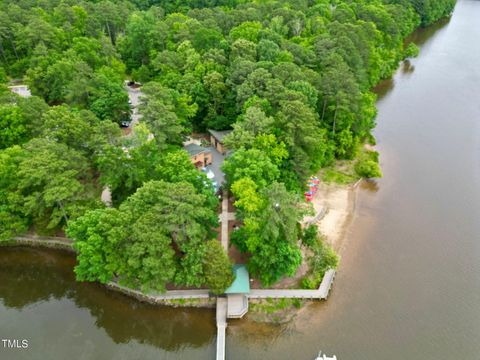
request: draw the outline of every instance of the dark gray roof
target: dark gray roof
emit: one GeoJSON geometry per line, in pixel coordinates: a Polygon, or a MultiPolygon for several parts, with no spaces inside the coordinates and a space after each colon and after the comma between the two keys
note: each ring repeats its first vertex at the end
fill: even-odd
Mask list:
{"type": "Polygon", "coordinates": [[[210,130],[208,130],[211,135],[215,137],[218,141],[223,142],[223,140],[225,137],[226,136],[232,132],[232,130],[229,130],[219,131],[208,129],[210,130]]]}
{"type": "Polygon", "coordinates": [[[184,147],[187,152],[192,156],[199,154],[203,152],[209,153],[211,151],[206,148],[192,143],[193,144],[189,144],[184,147]]]}

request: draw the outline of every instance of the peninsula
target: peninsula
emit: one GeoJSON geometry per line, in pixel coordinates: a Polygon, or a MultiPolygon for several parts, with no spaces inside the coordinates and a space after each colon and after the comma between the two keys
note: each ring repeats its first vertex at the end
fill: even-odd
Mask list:
{"type": "Polygon", "coordinates": [[[114,284],[146,294],[199,289],[219,296],[234,290],[242,270],[247,284],[253,288],[318,289],[327,270],[336,268],[339,259],[331,246],[338,226],[348,213],[325,207],[326,182],[354,183],[357,179],[380,177],[379,154],[366,144],[375,144],[371,132],[375,125],[375,96],[371,88],[394,72],[400,61],[419,52],[415,45],[404,40],[417,28],[450,14],[455,3],[451,0],[417,2],[412,0],[332,1],[176,1],[69,1],[4,1],[0,5],[2,16],[0,51],[0,238],[6,245],[19,236],[42,236],[72,239],[78,263],[74,270],[78,280],[114,284]],[[334,234],[328,240],[321,232],[334,234]],[[330,220],[318,224],[325,215],[330,220]]]}

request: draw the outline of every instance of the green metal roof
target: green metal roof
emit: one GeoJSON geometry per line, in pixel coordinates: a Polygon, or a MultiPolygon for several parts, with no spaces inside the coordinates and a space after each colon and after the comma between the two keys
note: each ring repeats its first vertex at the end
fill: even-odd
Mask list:
{"type": "Polygon", "coordinates": [[[235,275],[235,279],[231,286],[224,292],[227,294],[246,294],[250,292],[250,287],[249,276],[248,271],[245,265],[241,264],[237,264],[233,266],[233,270],[235,275]]]}

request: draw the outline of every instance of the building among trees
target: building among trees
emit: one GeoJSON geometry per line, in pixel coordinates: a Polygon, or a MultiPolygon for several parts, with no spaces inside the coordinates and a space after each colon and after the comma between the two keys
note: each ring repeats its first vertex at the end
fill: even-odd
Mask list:
{"type": "Polygon", "coordinates": [[[216,148],[218,152],[219,152],[224,155],[226,154],[227,150],[228,150],[224,144],[224,140],[227,135],[231,133],[231,130],[219,131],[209,129],[210,137],[210,139],[212,146],[216,148]]]}
{"type": "Polygon", "coordinates": [[[227,300],[228,318],[241,318],[247,313],[248,309],[248,300],[247,296],[250,292],[250,280],[248,271],[246,266],[242,264],[237,264],[233,266],[234,280],[232,284],[224,291],[227,296],[227,300]]]}
{"type": "Polygon", "coordinates": [[[10,91],[22,97],[29,97],[31,96],[31,92],[27,85],[17,85],[13,86],[9,86],[10,91]]]}
{"type": "Polygon", "coordinates": [[[212,164],[212,154],[210,150],[200,145],[193,143],[191,143],[184,146],[185,150],[189,153],[191,161],[195,166],[197,168],[202,168],[212,164]]]}

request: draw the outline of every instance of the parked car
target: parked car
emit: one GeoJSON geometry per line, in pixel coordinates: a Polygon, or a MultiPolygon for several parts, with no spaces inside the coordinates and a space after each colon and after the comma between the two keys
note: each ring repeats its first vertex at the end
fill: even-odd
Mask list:
{"type": "Polygon", "coordinates": [[[126,128],[130,127],[130,125],[131,123],[127,121],[122,121],[120,124],[120,125],[122,128],[126,128]]]}
{"type": "Polygon", "coordinates": [[[127,82],[127,86],[128,86],[135,89],[136,88],[138,88],[142,86],[142,84],[138,82],[130,81],[127,82]]]}

